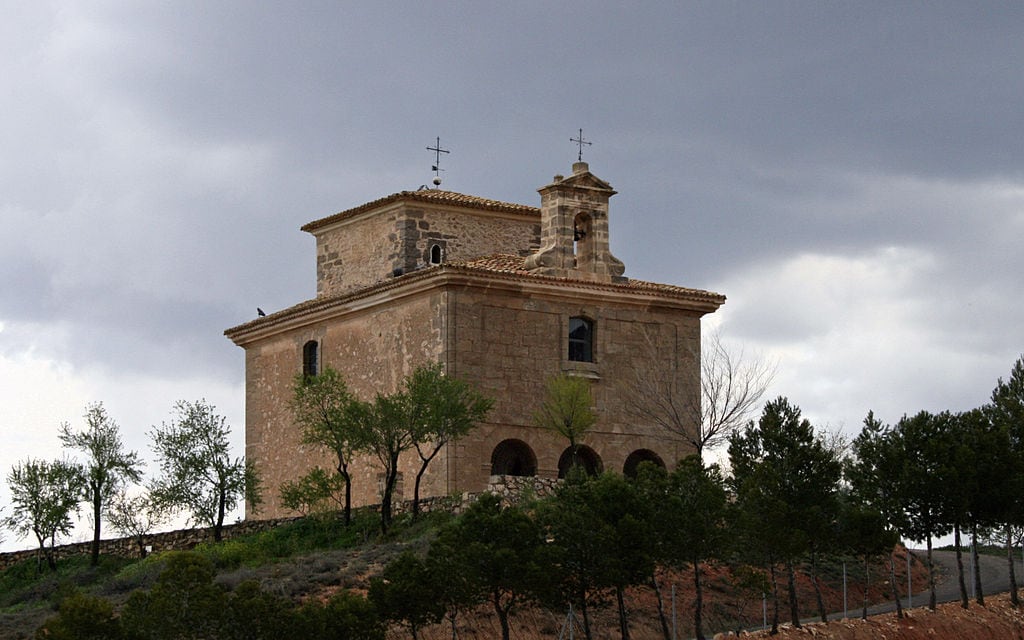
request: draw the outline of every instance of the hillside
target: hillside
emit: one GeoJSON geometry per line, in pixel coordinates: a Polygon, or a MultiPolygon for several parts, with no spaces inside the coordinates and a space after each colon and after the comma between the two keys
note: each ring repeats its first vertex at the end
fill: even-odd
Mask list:
{"type": "MultiPolygon", "coordinates": [[[[1008,593],[986,597],[986,607],[981,607],[973,603],[968,610],[963,610],[957,602],[939,605],[936,611],[932,612],[925,608],[913,608],[903,620],[898,620],[894,613],[871,617],[866,621],[858,620],[844,620],[823,624],[805,625],[804,629],[783,628],[776,637],[781,639],[814,637],[831,640],[874,640],[882,638],[893,640],[983,640],[1024,637],[1024,610],[1011,606],[1008,593]]],[[[770,637],[765,633],[758,632],[751,637],[770,637]]]]}
{"type": "MultiPolygon", "coordinates": [[[[341,590],[365,591],[371,577],[405,548],[424,553],[438,526],[450,516],[436,514],[414,525],[403,522],[385,539],[378,538],[373,514],[362,514],[352,529],[336,529],[300,522],[215,545],[201,545],[195,551],[211,559],[218,568],[216,582],[231,591],[247,580],[256,581],[264,591],[298,602],[324,599],[341,590]]],[[[141,561],[106,556],[98,569],[89,568],[86,556],[65,559],[56,574],[47,572],[37,576],[34,563],[26,562],[0,573],[0,638],[30,638],[66,595],[78,590],[107,599],[120,608],[134,590],[151,588],[164,565],[160,555],[141,561]]],[[[708,632],[760,626],[762,619],[761,587],[756,574],[719,565],[706,566],[705,628],[708,632]]],[[[688,637],[692,630],[692,575],[688,572],[664,572],[658,576],[662,585],[666,617],[671,620],[672,585],[674,585],[679,637],[688,637]]],[[[637,587],[628,592],[633,640],[662,639],[655,595],[650,587],[637,587]]],[[[565,624],[566,612],[551,612],[532,607],[517,614],[512,620],[513,637],[526,640],[557,637],[565,624]]],[[[497,620],[486,606],[459,620],[458,633],[463,640],[491,639],[499,635],[497,620]]],[[[822,566],[824,600],[829,611],[842,610],[842,564],[833,563],[822,566]]],[[[610,607],[592,615],[596,639],[618,638],[614,609],[610,607]]],[[[885,600],[887,566],[874,566],[870,601],[885,600]]],[[[807,575],[799,575],[798,586],[803,615],[814,616],[813,595],[807,575]]],[[[424,630],[423,640],[445,640],[451,637],[451,627],[444,622],[424,630]]],[[[851,572],[849,599],[851,608],[861,597],[851,572]]],[[[915,562],[915,583],[923,584],[922,568],[915,562]]],[[[404,630],[392,629],[389,638],[408,637],[404,630]]],[[[898,550],[897,567],[904,566],[902,550],[898,550]]],[[[840,628],[836,622],[826,628],[840,628]]]]}

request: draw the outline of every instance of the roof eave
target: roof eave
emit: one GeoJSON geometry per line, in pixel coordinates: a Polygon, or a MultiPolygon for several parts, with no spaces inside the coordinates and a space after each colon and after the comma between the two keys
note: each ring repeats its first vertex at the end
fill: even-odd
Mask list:
{"type": "Polygon", "coordinates": [[[682,310],[701,315],[715,312],[726,300],[725,296],[714,292],[692,289],[673,291],[637,288],[622,284],[594,282],[547,276],[500,272],[466,266],[441,265],[413,272],[358,291],[322,299],[316,298],[226,330],[224,334],[238,346],[244,346],[256,340],[344,313],[372,307],[386,300],[393,300],[418,294],[430,289],[451,286],[473,286],[533,293],[550,297],[579,297],[579,292],[585,291],[590,301],[632,305],[654,306],[682,310]]]}

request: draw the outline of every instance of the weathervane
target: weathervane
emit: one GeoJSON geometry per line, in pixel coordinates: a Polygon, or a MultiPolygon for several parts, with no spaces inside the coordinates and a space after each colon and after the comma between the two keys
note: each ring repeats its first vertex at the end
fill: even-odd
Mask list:
{"type": "Polygon", "coordinates": [[[591,146],[592,142],[588,141],[583,138],[582,129],[581,127],[579,130],[578,138],[570,138],[571,142],[577,143],[579,149],[578,152],[578,161],[582,162],[582,151],[583,145],[591,146]]]}
{"type": "Polygon", "coordinates": [[[441,183],[441,179],[439,175],[439,171],[443,171],[439,166],[440,162],[439,161],[441,153],[450,153],[450,151],[442,148],[441,149],[439,137],[436,137],[435,147],[427,147],[427,151],[435,151],[435,162],[431,169],[436,173],[433,182],[434,186],[438,188],[441,183]]]}

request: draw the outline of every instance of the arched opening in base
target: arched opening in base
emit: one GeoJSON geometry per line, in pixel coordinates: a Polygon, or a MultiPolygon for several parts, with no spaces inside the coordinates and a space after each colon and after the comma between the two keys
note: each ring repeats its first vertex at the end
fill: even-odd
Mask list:
{"type": "MultiPolygon", "coordinates": [[[[603,464],[597,453],[591,448],[585,445],[578,445],[575,465],[581,466],[588,475],[593,476],[599,475],[603,470],[603,464]]],[[[572,451],[571,447],[564,450],[559,459],[558,466],[558,478],[565,478],[570,470],[574,465],[572,451]]]]}
{"type": "Polygon", "coordinates": [[[491,475],[526,476],[536,476],[537,460],[532,448],[523,441],[516,439],[506,439],[498,444],[492,452],[491,461],[491,475]]]}
{"type": "Polygon", "coordinates": [[[650,462],[662,468],[667,468],[661,457],[653,451],[646,449],[638,449],[630,454],[625,461],[623,468],[623,474],[627,477],[631,478],[636,477],[638,466],[644,462],[650,462]]]}

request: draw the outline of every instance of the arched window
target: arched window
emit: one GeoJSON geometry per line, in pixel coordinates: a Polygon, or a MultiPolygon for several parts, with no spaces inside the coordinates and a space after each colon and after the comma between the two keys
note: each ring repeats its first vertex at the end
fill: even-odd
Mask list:
{"type": "Polygon", "coordinates": [[[650,462],[665,469],[664,461],[654,452],[648,449],[639,449],[631,453],[627,458],[624,464],[623,470],[623,474],[628,477],[635,477],[640,464],[644,462],[650,462]]]}
{"type": "Polygon", "coordinates": [[[603,464],[597,453],[591,448],[585,445],[578,445],[575,463],[573,459],[571,447],[565,449],[559,458],[558,469],[558,478],[565,478],[570,470],[573,466],[581,466],[588,475],[593,476],[599,475],[603,470],[603,464]]]}
{"type": "Polygon", "coordinates": [[[316,340],[306,342],[303,348],[303,376],[316,376],[319,372],[319,344],[316,340]]]}
{"type": "Polygon", "coordinates": [[[442,247],[438,244],[433,244],[430,248],[430,253],[429,258],[430,264],[441,264],[443,259],[443,252],[442,247]]]}
{"type": "Polygon", "coordinates": [[[569,321],[568,360],[579,362],[593,362],[593,322],[583,317],[572,317],[569,321]]]}
{"type": "Polygon", "coordinates": [[[523,441],[516,439],[507,439],[498,444],[491,455],[491,475],[526,476],[535,476],[537,463],[533,450],[523,441]]]}

